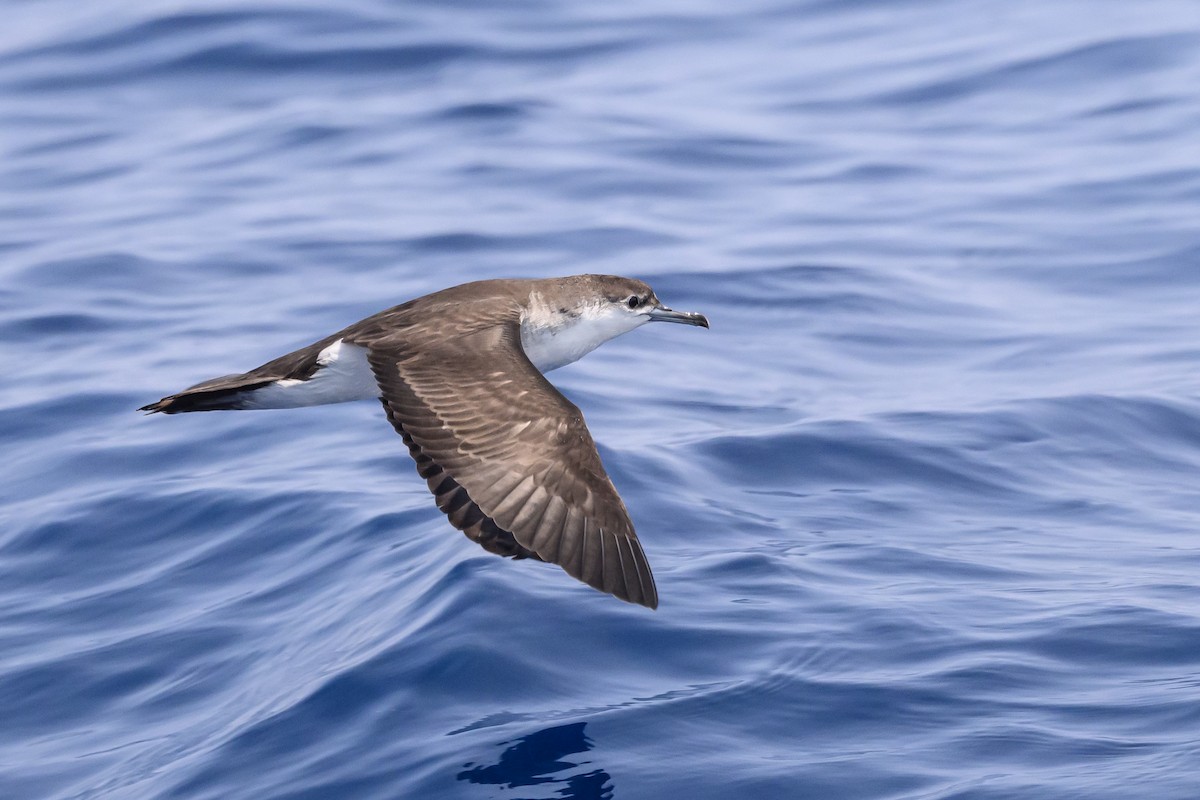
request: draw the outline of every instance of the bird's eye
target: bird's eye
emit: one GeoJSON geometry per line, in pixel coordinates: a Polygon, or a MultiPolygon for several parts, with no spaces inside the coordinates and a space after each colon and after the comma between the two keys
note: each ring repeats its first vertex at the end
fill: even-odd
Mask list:
{"type": "Polygon", "coordinates": [[[634,295],[635,296],[630,296],[626,302],[629,308],[636,308],[640,306],[642,301],[638,296],[634,295]]]}

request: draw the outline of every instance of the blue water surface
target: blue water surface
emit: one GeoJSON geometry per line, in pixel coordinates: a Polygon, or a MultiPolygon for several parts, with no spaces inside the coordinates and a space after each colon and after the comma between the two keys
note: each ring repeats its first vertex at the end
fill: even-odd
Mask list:
{"type": "Polygon", "coordinates": [[[625,1],[602,3],[343,0],[180,0],[170,3],[46,0],[6,4],[0,38],[0,442],[0,798],[794,798],[1191,800],[1200,795],[1200,9],[1193,0],[625,1]],[[553,378],[583,410],[655,568],[662,604],[655,613],[588,590],[553,567],[490,557],[447,525],[376,403],[271,412],[143,418],[134,408],[204,378],[247,369],[387,306],[468,279],[584,273],[640,276],[671,306],[707,313],[713,330],[653,325],[606,346],[553,378]]]}

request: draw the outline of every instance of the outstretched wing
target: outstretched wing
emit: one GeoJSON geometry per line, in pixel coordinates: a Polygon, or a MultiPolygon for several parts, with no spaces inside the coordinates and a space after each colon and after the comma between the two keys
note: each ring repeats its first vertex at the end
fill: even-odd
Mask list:
{"type": "Polygon", "coordinates": [[[521,347],[519,323],[514,320],[415,345],[407,337],[382,335],[364,342],[390,421],[402,436],[450,522],[491,551],[518,557],[534,557],[560,565],[571,576],[626,601],[656,608],[658,599],[653,577],[625,507],[603,466],[580,411],[535,368],[521,347]]]}

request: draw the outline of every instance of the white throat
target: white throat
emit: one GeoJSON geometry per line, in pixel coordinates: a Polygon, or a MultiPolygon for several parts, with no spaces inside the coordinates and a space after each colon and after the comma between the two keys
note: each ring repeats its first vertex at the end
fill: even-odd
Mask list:
{"type": "Polygon", "coordinates": [[[602,344],[649,321],[649,317],[626,313],[623,309],[605,304],[588,305],[569,314],[549,305],[540,294],[534,292],[529,306],[521,318],[521,344],[532,363],[543,373],[576,361],[602,344]]]}

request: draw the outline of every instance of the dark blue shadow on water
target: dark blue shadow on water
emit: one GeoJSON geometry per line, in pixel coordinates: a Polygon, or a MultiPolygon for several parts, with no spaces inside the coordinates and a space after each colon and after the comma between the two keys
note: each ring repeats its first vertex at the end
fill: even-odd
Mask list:
{"type": "Polygon", "coordinates": [[[584,731],[586,723],[580,722],[541,730],[513,741],[501,754],[497,763],[485,766],[468,763],[456,778],[473,783],[513,788],[549,784],[560,784],[557,788],[557,796],[579,800],[610,800],[613,796],[611,777],[603,768],[557,777],[558,773],[573,769],[589,762],[578,763],[564,760],[567,755],[588,752],[592,746],[584,731]]]}

